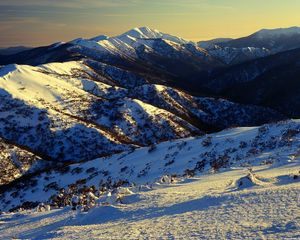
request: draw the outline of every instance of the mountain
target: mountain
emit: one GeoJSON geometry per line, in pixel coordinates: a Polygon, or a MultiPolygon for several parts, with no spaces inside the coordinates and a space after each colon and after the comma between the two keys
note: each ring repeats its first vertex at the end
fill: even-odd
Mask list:
{"type": "Polygon", "coordinates": [[[191,43],[191,42],[179,37],[174,36],[164,33],[161,32],[155,29],[151,29],[147,27],[141,27],[139,28],[135,28],[121,35],[116,37],[117,38],[125,42],[130,43],[131,41],[135,41],[147,39],[160,39],[173,42],[179,44],[186,44],[191,43]],[[130,40],[129,41],[129,42],[126,41],[130,40]]]}
{"type": "Polygon", "coordinates": [[[217,39],[213,39],[204,41],[200,41],[196,44],[200,47],[206,49],[212,47],[213,47],[218,44],[221,43],[229,42],[230,41],[234,39],[230,38],[215,38],[217,39]]]}
{"type": "MultiPolygon", "coordinates": [[[[214,46],[205,50],[192,42],[144,27],[134,29],[115,37],[99,36],[89,39],[78,39],[65,43],[58,43],[25,51],[20,53],[7,56],[1,61],[15,62],[19,64],[9,64],[0,68],[0,95],[1,99],[0,136],[2,140],[35,156],[41,164],[37,164],[33,161],[24,162],[24,167],[15,166],[11,172],[16,172],[15,177],[2,176],[1,181],[6,183],[27,174],[76,162],[87,161],[95,158],[171,140],[219,131],[229,127],[259,125],[292,117],[299,117],[299,86],[297,85],[299,49],[272,54],[267,49],[262,55],[262,49],[251,47],[242,48],[214,46]],[[245,62],[237,64],[242,58],[245,62]]],[[[280,36],[287,30],[273,30],[271,35],[280,36]]],[[[2,155],[5,162],[12,162],[10,155],[2,155]]]]}
{"type": "Polygon", "coordinates": [[[59,62],[83,60],[91,60],[111,65],[136,73],[143,75],[153,83],[161,83],[180,87],[183,89],[192,89],[197,87],[199,80],[206,79],[213,70],[220,67],[225,66],[222,62],[209,55],[204,49],[200,48],[194,43],[189,42],[180,38],[143,27],[138,29],[131,30],[126,33],[116,37],[107,38],[102,36],[90,39],[76,39],[67,43],[55,44],[48,46],[37,48],[17,54],[4,57],[0,57],[0,65],[16,64],[39,65],[52,62],[59,62]]]}
{"type": "Polygon", "coordinates": [[[0,55],[10,55],[15,54],[31,49],[30,47],[20,46],[16,46],[18,47],[1,48],[0,49],[0,55]]]}
{"type": "Polygon", "coordinates": [[[182,89],[188,91],[193,94],[206,94],[206,90],[203,86],[210,78],[212,73],[219,70],[235,64],[263,57],[270,54],[270,50],[250,47],[241,48],[222,47],[215,45],[206,49],[201,48],[197,43],[191,42],[178,37],[167,34],[145,27],[133,29],[125,33],[115,37],[109,37],[101,35],[97,37],[89,39],[84,39],[80,38],[66,43],[57,43],[47,46],[32,49],[19,53],[3,57],[0,56],[0,65],[15,64],[23,64],[35,66],[53,62],[60,62],[84,60],[94,69],[98,62],[103,63],[120,68],[135,74],[141,75],[153,84],[162,84],[182,89]]]}
{"type": "Polygon", "coordinates": [[[49,46],[47,46],[39,47],[23,51],[18,53],[5,56],[0,56],[0,65],[16,64],[39,65],[46,63],[53,62],[63,62],[65,61],[79,59],[83,57],[82,55],[76,54],[71,53],[66,49],[71,46],[71,44],[63,43],[59,44],[53,44],[49,46]]]}
{"type": "Polygon", "coordinates": [[[300,48],[300,27],[293,27],[289,28],[267,29],[263,29],[250,35],[249,36],[224,42],[218,44],[221,46],[226,47],[243,48],[248,47],[263,48],[267,49],[273,53],[276,53],[293,49],[300,48]]]}
{"type": "Polygon", "coordinates": [[[271,51],[265,48],[245,47],[240,48],[230,47],[223,47],[216,45],[207,45],[206,50],[210,55],[226,64],[230,65],[234,65],[249,61],[256,59],[265,57],[271,55],[271,51]]]}
{"type": "Polygon", "coordinates": [[[0,181],[0,185],[5,185],[24,175],[27,175],[43,168],[47,168],[47,161],[42,160],[42,159],[26,149],[9,142],[0,138],[0,160],[1,158],[0,165],[0,175],[1,173],[0,181]]]}
{"type": "MultiPolygon", "coordinates": [[[[165,86],[149,83],[141,76],[104,64],[97,63],[97,70],[90,67],[84,62],[80,61],[52,63],[36,67],[25,65],[10,65],[0,68],[0,97],[1,101],[0,110],[0,137],[31,152],[54,167],[61,164],[90,160],[100,156],[104,156],[143,146],[147,146],[164,141],[203,134],[207,132],[217,131],[232,126],[258,125],[266,122],[279,120],[284,118],[284,116],[270,109],[252,105],[242,105],[222,99],[203,97],[194,97],[181,91],[165,86]]],[[[4,175],[2,181],[8,181],[4,175]]],[[[4,161],[9,161],[9,157],[4,161]]]]}
{"type": "Polygon", "coordinates": [[[81,239],[93,239],[96,235],[102,239],[117,238],[137,239],[146,237],[155,238],[204,239],[208,236],[215,239],[232,238],[297,238],[299,229],[297,208],[299,192],[299,154],[300,120],[286,120],[300,117],[300,98],[299,71],[300,47],[297,48],[298,28],[263,30],[243,39],[220,39],[197,43],[145,27],[135,28],[115,37],[101,35],[88,39],[79,38],[68,42],[61,42],[0,57],[0,230],[2,238],[41,239],[70,239],[75,235],[81,239]],[[78,211],[71,210],[70,204],[78,211]]]}
{"type": "Polygon", "coordinates": [[[300,48],[299,40],[300,40],[300,27],[292,27],[290,28],[268,29],[263,29],[252,34],[246,37],[235,39],[229,39],[225,38],[215,39],[207,41],[201,41],[197,43],[199,47],[206,49],[209,54],[223,62],[230,65],[233,65],[245,62],[264,57],[293,49],[300,48]]]}
{"type": "Polygon", "coordinates": [[[300,87],[298,79],[300,75],[299,68],[300,49],[295,49],[255,60],[242,64],[237,65],[220,72],[216,74],[206,86],[217,94],[221,95],[231,100],[247,104],[255,104],[272,108],[292,118],[298,118],[300,115],[299,107],[300,103],[299,99],[300,87]]]}

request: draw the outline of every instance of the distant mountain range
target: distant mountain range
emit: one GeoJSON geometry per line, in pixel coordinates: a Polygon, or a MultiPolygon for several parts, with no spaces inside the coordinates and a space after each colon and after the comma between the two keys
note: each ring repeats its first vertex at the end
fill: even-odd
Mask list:
{"type": "Polygon", "coordinates": [[[20,52],[25,51],[31,49],[30,47],[18,46],[17,47],[1,48],[0,49],[0,55],[10,55],[20,53],[20,52]]]}
{"type": "Polygon", "coordinates": [[[57,43],[47,46],[29,49],[19,49],[11,54],[0,54],[0,107],[0,147],[4,149],[2,156],[2,164],[9,166],[0,177],[0,184],[8,183],[27,174],[33,174],[39,171],[76,162],[86,161],[124,151],[132,151],[136,148],[148,146],[165,141],[205,134],[236,126],[252,126],[285,119],[300,117],[300,83],[298,79],[300,71],[300,28],[295,27],[286,29],[262,30],[241,39],[219,39],[196,43],[148,28],[144,27],[133,29],[119,36],[111,37],[101,35],[90,39],[77,39],[64,43],[57,43]]]}

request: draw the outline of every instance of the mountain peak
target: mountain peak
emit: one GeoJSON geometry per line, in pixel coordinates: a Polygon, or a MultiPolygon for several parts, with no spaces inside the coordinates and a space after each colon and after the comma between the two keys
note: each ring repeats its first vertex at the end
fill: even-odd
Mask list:
{"type": "Polygon", "coordinates": [[[101,35],[94,37],[89,39],[89,40],[99,42],[100,41],[107,40],[109,37],[105,35],[101,35]]]}
{"type": "Polygon", "coordinates": [[[119,36],[128,36],[136,38],[159,38],[163,36],[163,34],[159,32],[160,31],[153,29],[148,28],[150,27],[137,27],[128,31],[121,35],[119,36]]]}
{"type": "Polygon", "coordinates": [[[117,38],[122,39],[130,37],[130,38],[141,39],[161,39],[171,41],[180,44],[186,44],[191,42],[182,38],[175,36],[169,34],[163,33],[155,29],[152,29],[148,27],[138,27],[132,29],[117,37],[117,38]]]}

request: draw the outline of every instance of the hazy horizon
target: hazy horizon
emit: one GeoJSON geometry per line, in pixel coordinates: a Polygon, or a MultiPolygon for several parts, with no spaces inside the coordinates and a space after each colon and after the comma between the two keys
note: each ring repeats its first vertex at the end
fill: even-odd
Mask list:
{"type": "Polygon", "coordinates": [[[284,2],[278,0],[274,0],[270,3],[266,1],[253,0],[249,1],[227,0],[154,0],[150,2],[143,0],[84,0],[40,0],[30,0],[26,1],[14,0],[1,0],[0,5],[0,28],[1,32],[0,43],[0,48],[18,46],[39,46],[61,41],[68,41],[80,37],[88,38],[100,35],[116,36],[135,27],[146,26],[193,41],[197,41],[218,38],[237,38],[249,35],[261,29],[285,28],[300,25],[300,16],[297,12],[300,7],[300,2],[295,0],[288,0],[284,2]]]}

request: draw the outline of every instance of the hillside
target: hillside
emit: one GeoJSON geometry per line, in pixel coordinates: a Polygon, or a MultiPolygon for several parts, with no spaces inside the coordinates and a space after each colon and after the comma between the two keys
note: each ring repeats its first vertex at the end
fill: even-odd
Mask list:
{"type": "Polygon", "coordinates": [[[100,186],[106,186],[110,188],[116,186],[120,183],[132,185],[150,184],[155,182],[165,175],[181,177],[188,177],[200,174],[212,172],[212,173],[234,167],[250,167],[262,165],[273,166],[281,166],[293,161],[299,156],[299,139],[300,127],[298,119],[297,121],[290,121],[258,127],[246,128],[235,128],[206,136],[161,143],[156,146],[152,146],[97,159],[83,163],[68,166],[43,172],[29,178],[27,177],[6,186],[2,186],[1,191],[3,195],[0,201],[0,209],[7,211],[20,205],[25,202],[48,201],[51,196],[56,193],[62,188],[67,189],[74,184],[79,188],[86,186],[95,186],[96,190],[100,186]]]}
{"type": "Polygon", "coordinates": [[[219,99],[200,97],[194,97],[184,92],[161,85],[149,84],[144,78],[121,69],[104,64],[97,64],[97,71],[81,61],[72,62],[44,64],[36,67],[24,65],[8,65],[0,68],[0,95],[2,104],[0,106],[0,137],[31,152],[54,166],[62,162],[71,162],[85,161],[138,147],[151,145],[164,141],[198,135],[232,126],[258,125],[267,121],[278,120],[284,118],[280,114],[268,109],[250,105],[242,105],[219,99]]]}
{"type": "Polygon", "coordinates": [[[240,39],[215,39],[198,43],[145,27],[139,27],[113,37],[102,35],[91,38],[79,38],[66,42],[60,42],[45,46],[22,50],[0,57],[0,239],[201,239],[209,237],[215,239],[299,239],[299,187],[300,125],[299,44],[300,28],[262,30],[240,39]]]}
{"type": "Polygon", "coordinates": [[[293,161],[277,167],[268,165],[253,167],[253,173],[249,175],[249,171],[244,168],[232,168],[220,173],[202,175],[170,184],[162,183],[153,185],[151,190],[140,191],[135,188],[131,188],[135,193],[124,198],[123,203],[110,206],[103,206],[94,208],[87,213],[78,213],[67,208],[54,210],[47,212],[24,211],[20,213],[12,214],[7,213],[0,216],[0,230],[3,238],[38,239],[141,239],[149,238],[184,239],[212,238],[217,239],[223,238],[230,239],[297,239],[299,235],[299,189],[300,185],[299,178],[299,159],[297,156],[293,161]]]}

